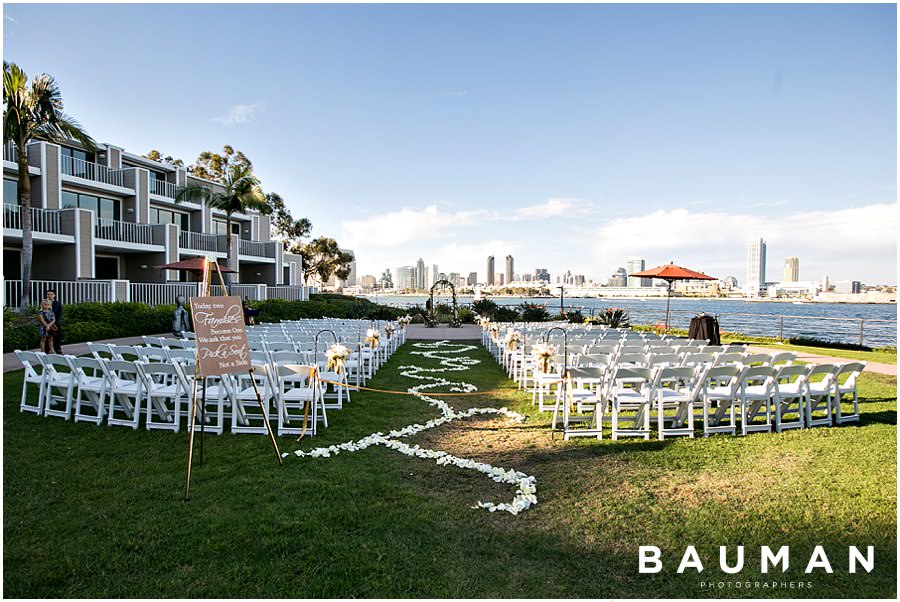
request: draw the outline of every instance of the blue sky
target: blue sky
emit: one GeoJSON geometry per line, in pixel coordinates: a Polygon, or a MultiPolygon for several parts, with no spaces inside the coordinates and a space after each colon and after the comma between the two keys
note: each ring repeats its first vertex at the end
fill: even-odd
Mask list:
{"type": "Polygon", "coordinates": [[[29,74],[46,71],[59,79],[68,110],[98,139],[142,154],[153,147],[191,162],[200,151],[231,144],[251,157],[267,191],[282,193],[295,215],[311,218],[315,235],[331,235],[357,253],[360,275],[413,263],[420,257],[446,271],[483,273],[485,256],[514,254],[518,272],[540,267],[604,278],[633,255],[644,255],[649,266],[670,261],[743,281],[747,237],[767,238],[769,279],[778,279],[785,255],[800,257],[800,279],[859,279],[869,282],[896,282],[896,6],[880,5],[48,5],[5,4],[4,9],[4,59],[19,63],[29,74]]]}

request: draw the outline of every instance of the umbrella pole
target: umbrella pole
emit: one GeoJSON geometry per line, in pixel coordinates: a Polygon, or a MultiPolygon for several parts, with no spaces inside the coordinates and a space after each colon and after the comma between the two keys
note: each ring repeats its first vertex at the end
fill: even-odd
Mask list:
{"type": "Polygon", "coordinates": [[[666,311],[665,330],[667,334],[669,327],[670,303],[671,289],[672,281],[667,281],[667,302],[666,311]]]}

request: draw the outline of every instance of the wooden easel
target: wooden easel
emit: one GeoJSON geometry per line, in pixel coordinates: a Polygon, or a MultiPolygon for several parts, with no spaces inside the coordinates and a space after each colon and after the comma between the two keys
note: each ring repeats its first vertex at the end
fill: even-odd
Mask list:
{"type": "MultiPolygon", "coordinates": [[[[185,501],[190,500],[190,486],[192,467],[197,401],[197,392],[198,382],[202,377],[203,383],[201,422],[201,465],[203,455],[202,451],[203,441],[202,435],[205,429],[206,377],[200,375],[200,365],[199,356],[195,360],[195,367],[194,382],[189,420],[190,430],[185,497],[185,501]]],[[[203,263],[202,277],[199,287],[199,297],[210,297],[212,270],[211,265],[214,268],[224,292],[228,292],[220,268],[217,261],[212,261],[206,256],[203,263]]],[[[268,419],[268,414],[254,378],[254,367],[249,368],[250,381],[256,395],[259,406],[265,421],[267,431],[274,449],[277,461],[279,465],[283,464],[280,452],[270,423],[268,419]]]]}

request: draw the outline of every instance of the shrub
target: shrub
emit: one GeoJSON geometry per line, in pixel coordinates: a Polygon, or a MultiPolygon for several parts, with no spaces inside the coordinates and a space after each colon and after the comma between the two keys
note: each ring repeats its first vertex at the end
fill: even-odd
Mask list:
{"type": "Polygon", "coordinates": [[[580,324],[584,324],[584,317],[583,313],[579,310],[574,310],[576,311],[571,311],[566,314],[565,318],[569,323],[580,324]]]}
{"type": "Polygon", "coordinates": [[[475,323],[475,312],[471,308],[463,307],[458,309],[457,315],[461,323],[466,324],[471,324],[475,323]]]}
{"type": "Polygon", "coordinates": [[[489,299],[482,299],[473,302],[472,306],[475,312],[480,316],[487,317],[493,320],[497,318],[498,307],[497,303],[489,299]]]}
{"type": "Polygon", "coordinates": [[[528,322],[542,322],[550,319],[550,315],[545,306],[533,303],[524,303],[519,306],[519,310],[523,321],[528,322]]]}
{"type": "Polygon", "coordinates": [[[614,328],[627,328],[630,326],[628,313],[624,309],[618,308],[607,308],[596,317],[597,323],[614,328]]]}
{"type": "Polygon", "coordinates": [[[501,322],[513,322],[520,321],[520,314],[514,307],[504,306],[498,306],[495,312],[494,320],[501,322]]]}

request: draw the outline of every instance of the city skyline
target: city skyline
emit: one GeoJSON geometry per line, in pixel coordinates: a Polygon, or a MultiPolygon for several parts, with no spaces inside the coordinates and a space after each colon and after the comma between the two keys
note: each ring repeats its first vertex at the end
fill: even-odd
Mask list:
{"type": "Polygon", "coordinates": [[[200,152],[231,144],[251,157],[266,190],[281,193],[294,215],[311,219],[314,236],[329,235],[356,252],[358,274],[377,274],[421,257],[464,273],[484,270],[484,257],[513,255],[520,266],[546,266],[554,275],[570,270],[599,282],[634,254],[653,266],[671,261],[721,278],[744,275],[745,239],[764,236],[770,257],[801,256],[807,278],[896,283],[896,7],[892,5],[788,5],[544,6],[136,5],[4,5],[4,55],[33,75],[45,71],[58,78],[67,108],[96,137],[143,153],[155,148],[191,163],[200,152]],[[145,73],[157,68],[161,46],[176,60],[198,56],[228,32],[239,32],[247,41],[238,66],[254,67],[254,87],[226,85],[234,71],[227,61],[204,66],[210,86],[198,86],[192,69],[165,70],[165,87],[145,73]],[[101,71],[93,47],[68,43],[72,29],[122,51],[104,57],[101,71]],[[268,60],[274,54],[296,66],[296,75],[287,77],[268,60]],[[173,28],[146,28],[163,17],[173,28]]]}

